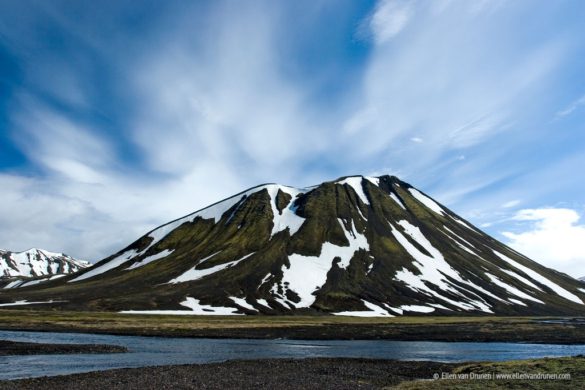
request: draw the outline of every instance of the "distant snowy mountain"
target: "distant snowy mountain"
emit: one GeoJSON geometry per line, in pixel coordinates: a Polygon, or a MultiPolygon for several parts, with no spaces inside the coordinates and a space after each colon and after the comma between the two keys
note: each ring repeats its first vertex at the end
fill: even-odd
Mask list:
{"type": "Polygon", "coordinates": [[[362,316],[494,314],[501,315],[585,315],[585,291],[581,282],[534,262],[479,230],[422,192],[393,176],[370,177],[350,176],[302,189],[274,184],[260,185],[155,229],[119,252],[76,274],[49,281],[37,287],[0,291],[0,303],[46,300],[54,307],[70,310],[103,310],[161,314],[326,314],[362,316]]]}
{"type": "Polygon", "coordinates": [[[47,280],[58,277],[77,272],[92,265],[85,261],[77,260],[67,255],[60,253],[55,253],[40,249],[33,248],[23,252],[13,252],[0,250],[0,280],[8,281],[9,288],[19,287],[25,284],[35,284],[42,280],[47,280]],[[27,283],[30,278],[34,280],[27,283]]]}

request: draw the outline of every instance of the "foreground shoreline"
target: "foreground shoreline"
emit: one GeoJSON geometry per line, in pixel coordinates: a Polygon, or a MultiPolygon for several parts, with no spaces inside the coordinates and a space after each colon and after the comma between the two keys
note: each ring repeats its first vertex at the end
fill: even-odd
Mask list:
{"type": "Polygon", "coordinates": [[[245,360],[229,361],[222,363],[129,368],[50,377],[0,381],[0,389],[44,389],[81,388],[87,389],[122,388],[165,388],[182,389],[195,388],[218,389],[255,389],[259,388],[276,389],[302,388],[307,389],[376,389],[385,388],[408,389],[443,389],[526,388],[528,383],[532,389],[553,389],[557,388],[576,389],[585,387],[585,356],[562,358],[526,360],[496,363],[489,362],[447,363],[428,361],[414,361],[332,358],[245,360]],[[497,378],[496,373],[519,374],[534,377],[521,379],[497,378]],[[546,375],[559,375],[553,379],[541,379],[546,375]]]}
{"type": "Polygon", "coordinates": [[[0,356],[13,356],[49,354],[93,354],[116,353],[123,353],[128,352],[128,348],[118,345],[96,344],[61,344],[9,341],[0,339],[0,356]]]}
{"type": "Polygon", "coordinates": [[[271,316],[229,317],[130,315],[99,312],[79,312],[0,310],[0,330],[106,334],[131,336],[210,338],[253,339],[341,340],[358,340],[432,341],[453,342],[505,342],[547,344],[585,344],[585,319],[574,317],[567,318],[551,317],[415,317],[365,318],[325,316],[317,317],[285,316],[271,316]]]}

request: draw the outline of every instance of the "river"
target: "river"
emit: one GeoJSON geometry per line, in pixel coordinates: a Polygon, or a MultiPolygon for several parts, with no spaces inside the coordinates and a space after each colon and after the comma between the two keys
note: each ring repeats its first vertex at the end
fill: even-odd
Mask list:
{"type": "Polygon", "coordinates": [[[105,335],[69,333],[0,331],[0,340],[48,343],[105,344],[123,345],[129,349],[129,353],[111,354],[0,356],[0,380],[69,374],[120,368],[218,362],[237,359],[333,357],[343,357],[412,360],[430,360],[446,362],[479,361],[499,361],[546,357],[572,356],[585,353],[585,345],[566,345],[498,343],[446,342],[366,340],[327,340],[321,341],[283,340],[173,338],[105,335]]]}

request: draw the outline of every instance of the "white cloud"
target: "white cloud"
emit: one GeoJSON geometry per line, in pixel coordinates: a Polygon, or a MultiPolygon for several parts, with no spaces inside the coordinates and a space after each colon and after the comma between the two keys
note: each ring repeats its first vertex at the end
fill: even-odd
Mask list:
{"type": "Polygon", "coordinates": [[[563,117],[567,116],[571,114],[580,107],[585,105],[585,95],[582,96],[571,103],[566,107],[562,110],[558,111],[556,114],[557,118],[563,117]]]}
{"type": "MultiPolygon", "coordinates": [[[[355,93],[355,112],[347,116],[344,128],[360,131],[348,132],[343,141],[352,156],[358,159],[386,151],[386,165],[397,165],[413,152],[403,141],[415,137],[425,139],[426,153],[410,168],[415,172],[420,172],[448,150],[470,148],[514,128],[504,125],[514,121],[510,114],[527,99],[532,99],[531,89],[543,83],[561,59],[566,47],[555,42],[545,42],[535,46],[519,47],[513,44],[494,50],[492,30],[497,23],[497,11],[479,20],[470,16],[469,2],[459,2],[441,11],[439,18],[436,14],[421,11],[412,22],[407,40],[395,35],[391,45],[379,45],[375,47],[366,69],[361,93],[355,93]]],[[[394,6],[395,2],[381,2],[377,9],[394,6]]],[[[402,3],[414,8],[413,2],[408,2],[402,3]]]]}
{"type": "Polygon", "coordinates": [[[343,130],[346,135],[350,135],[358,133],[363,131],[367,131],[368,127],[372,126],[379,119],[380,115],[379,111],[374,107],[368,107],[363,110],[356,113],[348,119],[344,125],[343,130]]]}
{"type": "MultiPolygon", "coordinates": [[[[375,161],[380,165],[399,168],[405,174],[404,178],[434,194],[444,203],[460,205],[497,181],[527,173],[527,167],[520,164],[501,165],[525,147],[527,138],[535,137],[535,127],[526,128],[524,115],[528,106],[541,103],[542,87],[550,88],[560,66],[570,55],[566,41],[551,39],[528,40],[523,35],[503,33],[517,28],[508,21],[522,19],[527,15],[525,7],[483,4],[480,8],[473,2],[452,0],[434,8],[415,1],[407,2],[413,10],[407,24],[408,34],[395,34],[387,44],[374,46],[365,71],[362,88],[357,90],[342,128],[356,130],[352,132],[345,131],[338,140],[348,162],[375,161]],[[496,143],[497,136],[508,141],[496,143]],[[412,142],[416,138],[423,139],[423,143],[412,142]],[[438,197],[445,193],[457,196],[438,197]],[[503,40],[501,33],[509,37],[503,40]]],[[[512,197],[525,197],[520,193],[509,194],[491,205],[495,210],[512,197]]],[[[487,209],[486,204],[468,202],[462,210],[480,207],[487,209]]],[[[539,188],[531,193],[537,195],[544,188],[539,188]]],[[[387,2],[378,2],[380,8],[387,2]]]]}
{"type": "Polygon", "coordinates": [[[310,109],[302,104],[308,93],[301,83],[291,81],[281,72],[280,43],[274,40],[281,16],[274,7],[265,8],[223,6],[210,17],[214,39],[197,41],[198,50],[193,50],[193,37],[202,32],[194,30],[191,19],[176,22],[171,45],[166,36],[155,44],[163,54],[139,60],[133,81],[141,109],[133,126],[134,140],[142,149],[152,170],[183,175],[204,165],[210,166],[225,161],[234,168],[246,161],[253,166],[260,165],[256,171],[268,166],[272,172],[279,166],[286,166],[290,161],[317,149],[325,135],[315,129],[315,124],[307,120],[310,109]]]}
{"type": "Polygon", "coordinates": [[[547,266],[576,277],[585,276],[585,228],[585,224],[579,224],[580,214],[575,210],[564,208],[543,208],[539,209],[526,209],[518,212],[513,219],[522,223],[528,223],[526,230],[520,233],[505,232],[501,233],[509,239],[508,245],[529,257],[547,266]]]}
{"type": "Polygon", "coordinates": [[[453,130],[449,134],[449,144],[454,148],[465,148],[477,144],[486,138],[494,135],[499,129],[501,125],[498,119],[497,119],[492,115],[488,115],[477,119],[474,119],[467,123],[453,130]]]}
{"type": "Polygon", "coordinates": [[[12,121],[16,134],[16,141],[30,160],[35,162],[45,169],[53,171],[77,181],[103,183],[107,182],[107,176],[97,172],[98,170],[110,165],[114,158],[113,152],[108,142],[97,135],[84,125],[75,121],[28,96],[20,96],[22,109],[13,114],[12,121]]]}
{"type": "MultiPolygon", "coordinates": [[[[485,193],[485,197],[467,208],[497,209],[511,199],[530,200],[522,193],[498,194],[489,189],[519,170],[513,163],[503,169],[493,166],[523,145],[506,136],[515,130],[501,125],[515,121],[511,113],[522,112],[528,100],[539,99],[538,86],[548,86],[548,77],[565,55],[564,46],[544,40],[522,42],[523,33],[512,34],[502,20],[523,20],[527,10],[518,6],[515,14],[500,15],[501,7],[454,0],[421,5],[413,0],[382,0],[364,22],[376,43],[355,66],[356,84],[346,96],[327,99],[326,111],[314,97],[321,94],[319,80],[291,79],[290,73],[299,63],[286,52],[290,38],[300,47],[297,20],[291,28],[291,18],[279,1],[241,7],[215,1],[199,19],[191,8],[170,7],[139,45],[101,33],[101,26],[89,26],[54,9],[66,30],[87,43],[95,58],[115,69],[117,86],[95,87],[92,77],[83,77],[83,66],[75,62],[64,68],[56,61],[30,79],[39,82],[61,71],[40,88],[74,107],[93,107],[92,98],[114,89],[123,91],[121,135],[112,136],[119,144],[81,119],[91,115],[56,110],[24,97],[19,103],[24,108],[11,117],[20,146],[41,178],[2,176],[3,203],[0,207],[0,246],[15,250],[38,245],[94,260],[110,254],[153,227],[259,183],[273,181],[299,186],[315,184],[334,175],[365,172],[394,173],[418,186],[437,183],[427,190],[444,203],[457,203],[457,212],[470,194],[485,193]],[[486,151],[479,146],[501,134],[507,140],[486,151]],[[129,151],[138,162],[129,163],[119,153],[129,151]]],[[[557,186],[532,186],[541,179],[524,182],[521,189],[530,188],[530,195],[560,188],[559,181],[576,180],[559,172],[569,172],[571,167],[555,167],[548,180],[557,186]]],[[[319,5],[303,11],[306,20],[319,18],[309,12],[327,7],[319,5]]],[[[99,119],[107,122],[109,111],[94,107],[99,119]]],[[[40,61],[33,61],[24,71],[34,73],[40,61]]]]}
{"type": "Polygon", "coordinates": [[[504,208],[512,208],[520,204],[522,202],[518,199],[514,199],[504,203],[501,207],[504,208]]]}
{"type": "MultiPolygon", "coordinates": [[[[175,15],[174,24],[161,36],[152,39],[147,50],[120,69],[129,69],[125,93],[135,99],[133,108],[127,118],[128,128],[124,129],[146,166],[129,166],[114,141],[76,116],[23,94],[12,114],[13,132],[20,148],[43,174],[35,177],[8,175],[0,177],[3,199],[0,209],[0,248],[19,250],[34,245],[94,261],[113,253],[156,226],[201,208],[259,183],[272,181],[301,186],[317,183],[324,179],[318,170],[310,173],[302,172],[302,162],[328,138],[326,132],[316,130],[314,124],[307,121],[309,110],[302,104],[306,92],[302,83],[289,81],[279,70],[279,43],[274,40],[280,17],[277,8],[241,8],[224,4],[214,9],[208,20],[211,31],[200,31],[201,25],[193,23],[191,14],[175,15]]],[[[110,61],[122,61],[116,57],[110,57],[110,61]]]]}
{"type": "Polygon", "coordinates": [[[414,11],[413,6],[413,2],[409,0],[383,0],[378,3],[374,12],[370,20],[370,28],[376,43],[381,44],[389,40],[398,34],[404,29],[411,18],[414,11]]]}

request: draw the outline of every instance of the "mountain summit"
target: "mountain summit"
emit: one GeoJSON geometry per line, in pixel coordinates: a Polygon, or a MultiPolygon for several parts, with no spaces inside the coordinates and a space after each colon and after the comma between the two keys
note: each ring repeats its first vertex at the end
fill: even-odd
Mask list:
{"type": "Polygon", "coordinates": [[[585,291],[579,281],[534,262],[482,232],[422,192],[393,176],[370,177],[351,176],[303,189],[274,184],[257,186],[153,230],[119,252],[76,274],[37,286],[1,293],[0,302],[52,300],[52,305],[67,309],[109,310],[140,313],[217,314],[331,314],[361,316],[389,316],[407,314],[457,315],[466,314],[529,315],[564,315],[585,313],[585,291]]]}
{"type": "Polygon", "coordinates": [[[5,288],[15,288],[38,283],[41,280],[47,280],[51,278],[61,277],[67,274],[74,273],[91,265],[90,263],[75,259],[63,253],[55,253],[40,249],[33,248],[26,251],[20,252],[15,252],[0,250],[0,285],[5,284],[5,288]],[[34,280],[26,282],[33,277],[34,280]]]}

